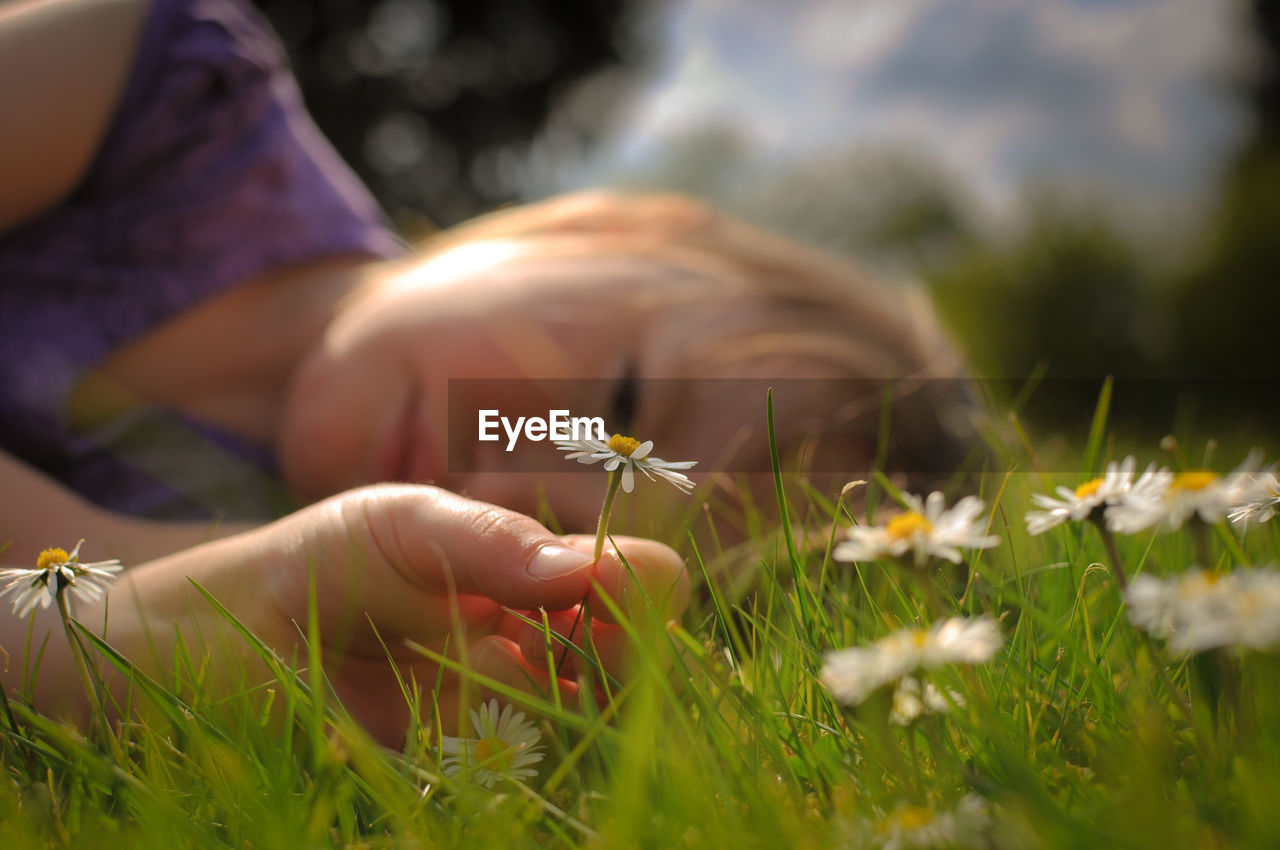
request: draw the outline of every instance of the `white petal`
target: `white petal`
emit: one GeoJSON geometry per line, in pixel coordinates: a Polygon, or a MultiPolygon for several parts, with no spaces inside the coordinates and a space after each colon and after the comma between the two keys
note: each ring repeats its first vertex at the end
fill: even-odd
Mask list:
{"type": "Polygon", "coordinates": [[[645,462],[656,468],[672,469],[679,470],[690,469],[697,465],[697,461],[686,461],[672,462],[663,460],[659,458],[648,458],[645,462]]]}
{"type": "Polygon", "coordinates": [[[686,476],[681,473],[660,468],[653,470],[657,475],[682,491],[689,494],[694,488],[694,483],[686,476]]]}
{"type": "Polygon", "coordinates": [[[924,515],[931,525],[937,523],[944,511],[945,507],[945,496],[939,491],[932,491],[928,496],[925,503],[924,515]]]}

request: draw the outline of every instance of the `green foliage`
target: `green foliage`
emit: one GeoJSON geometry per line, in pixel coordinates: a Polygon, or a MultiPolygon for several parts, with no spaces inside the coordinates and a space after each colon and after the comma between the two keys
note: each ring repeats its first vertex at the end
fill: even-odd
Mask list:
{"type": "MultiPolygon", "coordinates": [[[[1033,539],[1021,523],[1031,493],[1089,478],[1103,461],[1108,402],[1104,394],[1079,474],[1052,480],[1020,474],[988,476],[980,486],[999,547],[919,575],[887,563],[846,564],[830,558],[837,531],[852,522],[852,505],[814,492],[807,499],[784,496],[782,467],[775,483],[790,523],[760,532],[761,579],[748,594],[734,593],[695,547],[689,568],[708,582],[708,593],[678,625],[613,609],[638,648],[634,672],[581,712],[557,704],[556,695],[498,691],[537,721],[548,756],[529,782],[503,781],[491,790],[444,771],[434,750],[432,683],[404,683],[405,698],[420,705],[423,718],[400,752],[379,748],[347,717],[319,675],[297,671],[240,626],[230,623],[270,673],[271,681],[215,690],[180,644],[171,682],[152,682],[97,638],[91,647],[133,682],[136,703],[116,733],[123,747],[108,747],[12,698],[0,722],[0,846],[170,846],[819,847],[883,843],[890,819],[904,822],[976,797],[986,801],[992,819],[982,846],[1002,848],[1273,846],[1280,834],[1272,803],[1280,784],[1280,656],[1258,653],[1220,656],[1236,686],[1230,687],[1130,627],[1104,545],[1093,529],[1068,525],[1033,539]],[[930,672],[937,685],[962,697],[949,711],[901,729],[887,724],[885,694],[853,709],[837,704],[818,677],[826,651],[873,641],[893,629],[929,621],[928,598],[956,614],[996,617],[1006,645],[988,665],[930,672]]],[[[1121,537],[1117,553],[1129,573],[1178,573],[1192,563],[1194,547],[1186,535],[1121,537]]],[[[1265,563],[1280,554],[1280,534],[1265,526],[1240,539],[1230,530],[1202,542],[1228,563],[1265,563]]],[[[1008,448],[1010,466],[1028,465],[1022,450],[1008,448]]]]}
{"type": "Polygon", "coordinates": [[[1047,210],[1007,245],[977,244],[958,258],[927,275],[938,310],[969,353],[975,375],[1022,380],[1042,371],[1052,379],[1087,379],[1056,384],[1057,397],[1045,400],[1044,414],[1071,417],[1089,409],[1099,381],[1106,375],[1151,375],[1157,352],[1144,350],[1144,335],[1161,312],[1156,284],[1131,247],[1099,221],[1047,210]]]}
{"type": "MultiPolygon", "coordinates": [[[[1280,265],[1280,240],[1276,236],[1280,218],[1280,151],[1243,158],[1226,188],[1222,202],[1209,224],[1206,246],[1173,281],[1171,297],[1180,322],[1179,372],[1191,375],[1222,375],[1274,379],[1276,370],[1270,345],[1274,317],[1280,313],[1280,291],[1275,274],[1280,265]]],[[[1274,400],[1259,399],[1268,415],[1276,413],[1274,400]]]]}

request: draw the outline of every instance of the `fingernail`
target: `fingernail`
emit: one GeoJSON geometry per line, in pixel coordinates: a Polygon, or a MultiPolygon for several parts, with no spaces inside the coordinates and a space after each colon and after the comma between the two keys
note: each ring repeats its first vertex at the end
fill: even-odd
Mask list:
{"type": "Polygon", "coordinates": [[[541,580],[550,580],[562,577],[584,569],[591,565],[592,559],[589,554],[557,544],[550,544],[539,549],[528,563],[527,572],[534,578],[541,580]]]}

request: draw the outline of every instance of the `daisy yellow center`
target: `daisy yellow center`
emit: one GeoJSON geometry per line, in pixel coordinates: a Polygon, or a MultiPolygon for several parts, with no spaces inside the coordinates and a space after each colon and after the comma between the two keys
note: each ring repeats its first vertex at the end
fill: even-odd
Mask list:
{"type": "Polygon", "coordinates": [[[475,749],[475,760],[492,769],[503,770],[509,767],[512,761],[510,753],[512,748],[507,746],[505,742],[495,736],[480,739],[477,743],[475,749]]]}
{"type": "Polygon", "coordinates": [[[915,830],[929,825],[934,819],[934,812],[928,808],[917,806],[907,806],[894,812],[888,819],[892,824],[903,830],[915,830]]]}
{"type": "Polygon", "coordinates": [[[1079,485],[1075,490],[1075,497],[1082,500],[1096,494],[1099,489],[1104,482],[1103,478],[1096,478],[1079,485]]]}
{"type": "Polygon", "coordinates": [[[916,629],[911,632],[911,639],[912,643],[915,648],[922,648],[926,645],[928,638],[928,631],[921,629],[916,629]]]}
{"type": "Polygon", "coordinates": [[[1200,491],[1214,483],[1220,477],[1212,470],[1197,469],[1178,473],[1169,485],[1171,490],[1180,491],[1200,491]]]}
{"type": "Polygon", "coordinates": [[[37,568],[43,570],[48,569],[51,565],[66,563],[69,558],[69,554],[66,550],[59,548],[50,548],[41,552],[37,559],[37,568]]]}
{"type": "Polygon", "coordinates": [[[639,447],[642,444],[634,438],[615,433],[608,442],[609,449],[625,457],[630,457],[639,447]]]}
{"type": "Polygon", "coordinates": [[[1193,600],[1205,594],[1211,593],[1224,574],[1216,570],[1206,570],[1188,577],[1178,584],[1177,588],[1179,596],[1184,599],[1193,600]]]}
{"type": "Polygon", "coordinates": [[[931,523],[918,512],[911,511],[892,518],[886,526],[886,532],[891,540],[906,540],[912,538],[917,532],[928,533],[931,529],[931,523]]]}

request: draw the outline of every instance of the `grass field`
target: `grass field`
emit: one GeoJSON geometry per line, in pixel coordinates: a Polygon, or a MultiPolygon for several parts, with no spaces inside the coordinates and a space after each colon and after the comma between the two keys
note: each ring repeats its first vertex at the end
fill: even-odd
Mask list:
{"type": "MultiPolygon", "coordinates": [[[[1226,571],[1276,561],[1280,538],[1275,521],[1241,530],[1227,523],[1115,536],[1112,552],[1094,524],[1070,522],[1033,537],[1023,523],[1034,494],[1076,486],[1100,473],[1108,457],[1104,402],[1089,440],[1074,453],[1077,474],[996,471],[974,487],[986,504],[979,520],[998,545],[965,551],[961,566],[936,558],[917,570],[887,558],[850,563],[831,556],[847,527],[870,520],[848,500],[894,500],[882,478],[841,498],[815,493],[785,506],[792,523],[764,531],[758,583],[743,595],[714,579],[679,624],[629,619],[638,650],[633,674],[608,685],[604,702],[580,708],[502,688],[498,694],[536,728],[543,759],[515,775],[520,758],[494,744],[475,746],[461,764],[444,761],[430,714],[432,682],[405,696],[420,701],[424,720],[398,753],[376,746],[341,712],[314,668],[297,671],[258,646],[276,677],[229,693],[204,685],[202,659],[177,652],[173,682],[148,681],[104,648],[103,662],[133,676],[137,719],[105,732],[62,725],[12,696],[0,721],[0,847],[585,847],[1132,847],[1280,847],[1280,658],[1264,650],[1222,647],[1189,654],[1132,625],[1115,567],[1119,558],[1128,577],[1180,575],[1197,566],[1226,571]],[[854,706],[838,700],[822,677],[830,653],[952,618],[992,618],[1000,641],[989,660],[928,668],[917,697],[939,710],[893,723],[896,673],[854,706]]],[[[1035,469],[1022,447],[1003,455],[1008,468],[1035,469]]],[[[694,552],[689,568],[701,582],[714,552],[694,552]]],[[[1170,458],[1153,445],[1138,465],[1170,458]]],[[[898,693],[898,720],[912,698],[908,691],[898,693]]]]}

